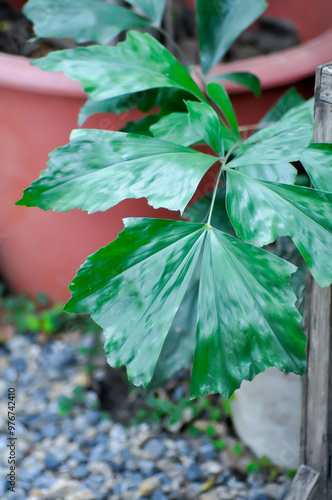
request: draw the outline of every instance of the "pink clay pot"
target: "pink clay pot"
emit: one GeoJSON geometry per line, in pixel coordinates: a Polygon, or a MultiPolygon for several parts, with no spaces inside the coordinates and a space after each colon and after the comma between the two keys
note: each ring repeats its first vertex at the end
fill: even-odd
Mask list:
{"type": "MultiPolygon", "coordinates": [[[[331,0],[317,0],[314,2],[311,0],[267,0],[269,6],[264,15],[282,18],[286,18],[292,21],[297,28],[299,32],[300,37],[303,42],[310,40],[327,30],[331,28],[332,8],[332,4],[331,0]]],[[[196,4],[196,0],[182,0],[194,9],[196,4]]]]}
{"type": "MultiPolygon", "coordinates": [[[[68,285],[79,267],[92,252],[114,240],[123,227],[122,218],[132,216],[177,218],[179,214],[162,210],[155,211],[143,200],[126,200],[107,212],[91,215],[75,210],[68,213],[44,212],[37,208],[29,208],[13,205],[21,197],[23,189],[36,179],[45,167],[50,151],[67,143],[72,129],[77,127],[77,117],[80,106],[84,103],[84,93],[78,83],[68,79],[62,73],[49,73],[29,65],[29,60],[21,57],[0,54],[0,133],[1,169],[0,226],[0,258],[1,272],[13,291],[34,295],[37,291],[44,291],[55,301],[66,301],[69,297],[68,285]]],[[[302,81],[313,76],[316,66],[329,61],[332,53],[332,30],[308,43],[282,53],[219,66],[215,72],[250,70],[261,78],[264,90],[262,98],[258,100],[243,89],[231,84],[228,87],[242,124],[255,123],[290,84],[297,84],[308,98],[313,92],[312,79],[309,86],[302,81]]],[[[88,128],[99,128],[118,130],[128,121],[143,116],[137,110],[120,116],[108,115],[95,115],[84,125],[88,128]]],[[[213,184],[213,170],[206,176],[199,193],[211,191],[213,184]]]]}

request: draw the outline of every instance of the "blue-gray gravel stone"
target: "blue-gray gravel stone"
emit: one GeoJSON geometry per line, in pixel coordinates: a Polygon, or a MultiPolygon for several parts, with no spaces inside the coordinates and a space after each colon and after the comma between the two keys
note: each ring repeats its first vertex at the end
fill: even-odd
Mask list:
{"type": "Polygon", "coordinates": [[[264,489],[260,488],[256,489],[255,487],[254,489],[250,490],[247,497],[247,500],[271,500],[271,498],[265,494],[265,493],[264,489]]]}
{"type": "Polygon", "coordinates": [[[45,467],[50,470],[53,470],[57,468],[61,465],[61,461],[56,456],[49,452],[47,452],[45,457],[44,464],[45,462],[45,467]]]}
{"type": "Polygon", "coordinates": [[[164,445],[162,441],[160,439],[154,438],[149,440],[145,443],[143,447],[144,451],[148,452],[154,459],[160,459],[164,455],[166,450],[164,445]]]}
{"type": "Polygon", "coordinates": [[[114,495],[121,495],[122,491],[122,485],[119,483],[115,483],[113,486],[113,491],[114,495]]]}
{"type": "Polygon", "coordinates": [[[199,451],[200,454],[203,460],[213,460],[216,456],[216,451],[212,444],[208,443],[207,443],[200,446],[199,451]]]}
{"type": "Polygon", "coordinates": [[[221,473],[217,479],[215,484],[218,485],[223,485],[227,483],[231,477],[231,471],[228,469],[221,473]]]}
{"type": "Polygon", "coordinates": [[[291,487],[292,483],[292,482],[290,479],[281,485],[280,486],[278,491],[276,500],[284,500],[286,497],[291,487]]]}
{"type": "Polygon", "coordinates": [[[107,419],[102,419],[99,423],[97,428],[99,432],[104,433],[106,434],[110,432],[111,428],[111,422],[107,419]]]}
{"type": "Polygon", "coordinates": [[[110,459],[111,455],[107,447],[107,445],[102,443],[95,446],[92,450],[89,459],[90,462],[102,461],[106,461],[110,459]]]}
{"type": "Polygon", "coordinates": [[[167,498],[160,490],[155,490],[151,496],[151,500],[167,500],[167,498]]]}
{"type": "Polygon", "coordinates": [[[83,413],[79,415],[73,420],[73,426],[76,431],[82,433],[89,427],[88,419],[86,414],[83,413]]]}
{"type": "Polygon", "coordinates": [[[137,461],[133,458],[130,458],[126,460],[124,465],[126,469],[133,472],[137,471],[139,468],[137,461]]]}
{"type": "Polygon", "coordinates": [[[8,381],[13,383],[14,381],[15,383],[18,375],[17,371],[14,367],[10,366],[4,370],[4,378],[8,381]]]}
{"type": "MultiPolygon", "coordinates": [[[[79,483],[85,491],[89,490],[94,500],[107,500],[111,498],[138,499],[139,488],[144,481],[153,479],[158,481],[159,487],[148,497],[139,500],[181,500],[198,496],[203,482],[210,478],[208,465],[202,473],[200,465],[210,460],[219,461],[219,457],[208,436],[188,439],[162,435],[151,438],[159,427],[146,424],[128,430],[123,426],[102,417],[103,413],[95,408],[96,395],[90,391],[80,406],[75,406],[68,415],[60,417],[58,407],[59,396],[53,395],[52,380],[61,380],[60,386],[72,390],[76,386],[75,377],[82,369],[84,357],[75,353],[81,345],[84,337],[73,346],[60,341],[40,347],[34,335],[13,341],[13,351],[0,350],[0,364],[3,370],[5,384],[0,386],[0,396],[14,378],[23,405],[18,413],[16,430],[21,436],[21,449],[17,449],[18,487],[15,497],[6,495],[0,482],[0,498],[6,500],[28,499],[33,489],[39,490],[43,496],[63,474],[63,482],[79,483]],[[136,457],[135,450],[149,436],[142,448],[150,454],[150,459],[142,459],[141,450],[136,457]],[[109,467],[108,473],[103,475],[102,468],[98,467],[96,462],[102,462],[103,467],[109,467]],[[31,361],[39,361],[38,372],[31,361]],[[31,456],[24,456],[31,447],[31,456]]],[[[248,475],[246,483],[240,482],[231,470],[227,469],[218,478],[215,486],[222,485],[226,495],[229,489],[229,500],[269,500],[269,494],[274,496],[273,500],[284,500],[291,482],[279,486],[274,483],[274,490],[266,487],[266,478],[259,472],[248,475]]],[[[2,457],[5,453],[6,440],[0,437],[0,476],[5,469],[2,457]]],[[[178,396],[182,389],[177,391],[178,396]]]]}
{"type": "Polygon", "coordinates": [[[26,492],[24,493],[29,493],[29,492],[31,488],[31,482],[27,481],[24,481],[20,480],[20,488],[26,492]]]}
{"type": "Polygon", "coordinates": [[[40,475],[42,471],[42,468],[38,465],[34,466],[36,467],[26,468],[28,469],[23,469],[18,472],[18,476],[19,480],[28,482],[31,481],[40,475]]]}
{"type": "Polygon", "coordinates": [[[98,493],[96,497],[96,500],[109,500],[109,498],[110,498],[108,493],[106,492],[104,493],[98,493]]]}
{"type": "Polygon", "coordinates": [[[88,420],[90,425],[96,425],[99,423],[101,416],[99,411],[95,410],[88,410],[86,414],[86,416],[88,420]]]}
{"type": "Polygon", "coordinates": [[[43,475],[43,476],[38,477],[34,482],[34,488],[36,488],[42,490],[46,490],[48,489],[55,483],[56,479],[56,478],[43,475]]]}
{"type": "Polygon", "coordinates": [[[227,480],[227,485],[232,488],[237,489],[241,489],[245,488],[245,484],[243,482],[239,481],[235,478],[234,477],[230,477],[228,481],[227,480]]]}
{"type": "Polygon", "coordinates": [[[72,478],[80,480],[81,479],[83,479],[87,477],[89,473],[87,469],[84,465],[81,464],[71,471],[71,474],[72,478]]]}
{"type": "Polygon", "coordinates": [[[98,434],[96,438],[96,444],[104,444],[108,443],[110,439],[108,435],[106,434],[98,434]]]}
{"type": "Polygon", "coordinates": [[[14,358],[13,360],[12,358],[12,363],[17,371],[18,372],[20,373],[25,371],[27,367],[27,364],[24,358],[14,358]]]}
{"type": "Polygon", "coordinates": [[[101,489],[104,484],[105,480],[105,478],[104,477],[100,475],[96,476],[91,475],[86,479],[85,484],[87,487],[88,488],[93,491],[97,491],[101,489]]]}
{"type": "Polygon", "coordinates": [[[195,451],[193,449],[191,445],[188,441],[181,439],[177,441],[177,448],[180,454],[182,454],[188,457],[192,457],[195,455],[195,451]]]}
{"type": "Polygon", "coordinates": [[[187,477],[190,481],[196,481],[202,478],[202,472],[198,464],[194,462],[185,470],[185,473],[187,477]]]}
{"type": "Polygon", "coordinates": [[[41,433],[43,437],[54,438],[59,434],[59,428],[54,424],[47,424],[41,428],[41,433]]]}
{"type": "Polygon", "coordinates": [[[140,460],[139,463],[139,468],[142,473],[143,474],[147,477],[151,477],[157,470],[157,469],[154,462],[152,461],[144,460],[140,460]]]}
{"type": "Polygon", "coordinates": [[[79,449],[75,449],[70,453],[70,457],[76,460],[77,460],[78,463],[84,463],[88,461],[88,458],[86,454],[81,451],[83,450],[79,449]]]}

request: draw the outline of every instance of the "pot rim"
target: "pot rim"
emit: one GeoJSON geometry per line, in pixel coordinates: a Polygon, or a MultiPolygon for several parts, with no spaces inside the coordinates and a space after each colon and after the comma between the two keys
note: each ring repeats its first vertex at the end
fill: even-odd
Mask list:
{"type": "MultiPolygon", "coordinates": [[[[332,50],[332,28],[326,32],[310,41],[293,48],[271,54],[218,65],[213,71],[211,76],[223,73],[237,71],[249,71],[260,78],[263,89],[273,88],[290,85],[314,75],[316,70],[317,66],[330,62],[332,50]]],[[[78,81],[71,80],[61,72],[51,73],[30,65],[30,59],[20,56],[1,53],[0,58],[0,87],[37,94],[83,99],[87,96],[78,81]]],[[[225,82],[225,87],[233,94],[245,93],[249,91],[231,82],[225,82]]]]}

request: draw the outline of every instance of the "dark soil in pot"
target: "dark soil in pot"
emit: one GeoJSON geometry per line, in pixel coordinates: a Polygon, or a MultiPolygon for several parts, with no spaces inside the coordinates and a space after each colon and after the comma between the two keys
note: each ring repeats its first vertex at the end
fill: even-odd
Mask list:
{"type": "MultiPolygon", "coordinates": [[[[31,22],[7,0],[0,0],[0,51],[2,52],[34,58],[46,55],[49,51],[75,47],[76,43],[71,40],[52,38],[30,41],[34,36],[31,22]]],[[[294,25],[286,19],[280,19],[268,17],[263,17],[240,37],[226,54],[225,61],[233,61],[271,53],[292,47],[300,43],[299,35],[294,25]]],[[[195,14],[186,3],[174,2],[167,7],[164,19],[164,29],[173,36],[178,45],[181,49],[181,53],[175,53],[186,64],[198,64],[198,52],[195,14]]],[[[174,48],[164,36],[153,33],[174,53],[174,48]]]]}

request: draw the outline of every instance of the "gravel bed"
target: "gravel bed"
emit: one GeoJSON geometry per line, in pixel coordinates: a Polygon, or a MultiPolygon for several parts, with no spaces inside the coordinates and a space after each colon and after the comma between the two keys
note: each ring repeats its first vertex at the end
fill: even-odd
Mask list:
{"type": "Polygon", "coordinates": [[[92,391],[86,391],[82,403],[63,416],[59,411],[59,400],[65,396],[70,397],[77,386],[84,385],[84,356],[77,351],[79,347],[87,347],[93,339],[87,334],[70,336],[64,341],[54,341],[40,344],[34,336],[13,336],[0,351],[0,498],[16,500],[38,500],[43,499],[64,500],[192,500],[196,499],[203,500],[283,500],[290,486],[290,480],[283,478],[268,483],[261,472],[239,475],[225,453],[216,451],[207,435],[192,437],[167,433],[157,424],[144,424],[128,428],[105,417],[104,413],[97,409],[97,394],[92,391]],[[15,493],[7,490],[8,459],[7,392],[9,387],[16,387],[16,484],[15,493]]]}

